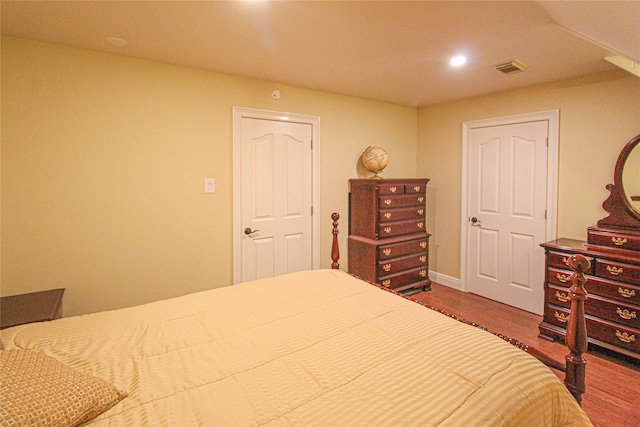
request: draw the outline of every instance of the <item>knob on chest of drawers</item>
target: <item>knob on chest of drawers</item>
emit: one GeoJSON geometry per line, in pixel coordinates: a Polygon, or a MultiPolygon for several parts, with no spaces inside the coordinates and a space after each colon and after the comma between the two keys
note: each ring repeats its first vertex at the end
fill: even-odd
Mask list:
{"type": "Polygon", "coordinates": [[[607,265],[606,268],[606,269],[611,275],[618,276],[619,274],[623,273],[623,268],[618,268],[614,266],[607,265]]]}
{"type": "Polygon", "coordinates": [[[570,281],[570,275],[562,274],[557,272],[556,277],[561,283],[566,283],[570,281]]]}
{"type": "Polygon", "coordinates": [[[384,250],[383,248],[383,253],[386,257],[387,256],[391,255],[392,251],[392,249],[390,248],[385,248],[384,250]]]}
{"type": "Polygon", "coordinates": [[[626,343],[630,343],[636,340],[635,335],[630,335],[626,332],[621,332],[617,329],[615,334],[619,339],[619,340],[626,343]]]}
{"type": "Polygon", "coordinates": [[[632,290],[624,288],[624,289],[620,287],[618,289],[618,293],[625,298],[630,298],[636,295],[635,290],[632,290]]]}
{"type": "Polygon", "coordinates": [[[563,313],[562,313],[555,311],[554,313],[554,317],[559,321],[563,323],[567,323],[569,319],[569,316],[563,313]]]}
{"type": "Polygon", "coordinates": [[[570,296],[567,294],[556,291],[555,294],[556,298],[560,301],[563,302],[567,302],[570,300],[570,296]]]}
{"type": "Polygon", "coordinates": [[[625,238],[617,237],[613,236],[611,239],[612,243],[617,246],[622,246],[626,244],[627,243],[627,239],[625,238]]]}
{"type": "Polygon", "coordinates": [[[616,313],[622,318],[628,320],[635,319],[636,317],[636,313],[635,311],[629,312],[628,308],[623,310],[621,308],[617,307],[616,309],[616,313]]]}

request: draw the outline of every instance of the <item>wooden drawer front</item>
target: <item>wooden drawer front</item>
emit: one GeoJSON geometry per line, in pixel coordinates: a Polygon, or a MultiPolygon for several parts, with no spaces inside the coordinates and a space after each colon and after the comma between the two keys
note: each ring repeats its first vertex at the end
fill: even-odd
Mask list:
{"type": "Polygon", "coordinates": [[[405,193],[405,186],[402,184],[381,184],[379,185],[378,186],[378,190],[379,194],[389,195],[393,195],[396,194],[400,195],[405,193]]]}
{"type": "Polygon", "coordinates": [[[590,295],[594,294],[609,298],[628,304],[636,305],[640,306],[640,287],[624,283],[620,283],[593,276],[588,276],[585,288],[590,295]]]}
{"type": "Polygon", "coordinates": [[[411,221],[407,221],[390,223],[378,224],[378,237],[385,238],[383,237],[388,237],[417,232],[424,232],[426,228],[424,220],[415,220],[411,221]]]}
{"type": "Polygon", "coordinates": [[[572,285],[570,278],[572,273],[571,271],[554,268],[548,268],[548,277],[547,279],[549,283],[568,288],[572,285]]]}
{"type": "Polygon", "coordinates": [[[416,267],[423,266],[427,267],[428,257],[426,252],[413,255],[411,255],[392,260],[382,261],[378,263],[378,276],[380,277],[416,267]]]}
{"type": "Polygon", "coordinates": [[[546,294],[546,302],[552,304],[563,307],[570,308],[571,300],[570,301],[569,289],[565,288],[549,285],[546,294]]]}
{"type": "Polygon", "coordinates": [[[624,348],[633,351],[637,353],[640,352],[640,331],[632,328],[628,328],[589,316],[587,316],[586,321],[588,334],[589,338],[600,340],[616,346],[624,348]]]}
{"type": "Polygon", "coordinates": [[[382,245],[378,247],[378,259],[381,260],[411,254],[428,251],[428,241],[427,237],[422,239],[414,240],[388,245],[382,245]]]}
{"type": "MultiPolygon", "coordinates": [[[[624,327],[635,328],[640,328],[640,308],[617,303],[615,302],[601,299],[595,296],[592,296],[585,301],[585,313],[597,317],[617,323],[624,327]]],[[[560,288],[549,286],[546,299],[549,307],[552,309],[559,307],[570,309],[571,303],[568,290],[560,288]]],[[[552,313],[556,324],[564,323],[562,318],[558,318],[552,313]]]]}
{"type": "Polygon", "coordinates": [[[415,269],[380,278],[378,281],[382,285],[393,289],[408,285],[422,281],[428,280],[428,269],[426,266],[415,269]]]}
{"type": "Polygon", "coordinates": [[[426,187],[425,185],[417,184],[406,184],[404,185],[405,189],[405,193],[408,194],[419,193],[423,193],[423,195],[426,191],[426,187]]]}
{"type": "Polygon", "coordinates": [[[398,207],[420,206],[423,207],[425,206],[425,197],[423,193],[418,195],[389,196],[380,196],[378,201],[380,209],[386,209],[398,207]]]}
{"type": "Polygon", "coordinates": [[[590,315],[614,322],[626,327],[635,328],[640,328],[640,308],[602,299],[593,296],[585,301],[585,312],[590,315]]]}
{"type": "MultiPolygon", "coordinates": [[[[567,263],[568,259],[574,254],[569,253],[552,251],[547,252],[546,260],[547,266],[553,266],[565,269],[570,270],[567,263]]],[[[590,261],[591,265],[590,269],[585,272],[585,274],[593,274],[594,264],[594,259],[591,257],[585,257],[590,261]]]]}
{"type": "MultiPolygon", "coordinates": [[[[636,352],[640,352],[640,330],[626,327],[594,317],[590,315],[586,315],[586,319],[588,338],[598,340],[626,349],[636,352]]],[[[567,327],[570,310],[564,308],[548,306],[545,310],[545,321],[563,328],[567,327]]]]}
{"type": "Polygon", "coordinates": [[[640,284],[640,268],[639,266],[615,262],[598,258],[596,261],[595,274],[600,277],[618,281],[628,282],[636,284],[640,284]]]}
{"type": "Polygon", "coordinates": [[[607,246],[616,248],[632,250],[640,250],[640,236],[629,234],[588,229],[588,242],[595,245],[607,246]]]}
{"type": "Polygon", "coordinates": [[[425,207],[417,207],[415,208],[394,209],[380,210],[378,213],[378,222],[386,222],[402,220],[420,218],[424,218],[425,214],[425,207]]]}

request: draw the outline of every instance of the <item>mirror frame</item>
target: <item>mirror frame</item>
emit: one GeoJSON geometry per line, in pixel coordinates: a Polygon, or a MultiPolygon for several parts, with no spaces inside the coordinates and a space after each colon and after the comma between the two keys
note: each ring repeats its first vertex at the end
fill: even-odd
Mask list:
{"type": "Polygon", "coordinates": [[[640,144],[640,135],[637,135],[628,142],[623,148],[617,160],[614,172],[614,184],[609,184],[605,187],[611,192],[609,196],[602,205],[604,209],[610,215],[598,221],[598,227],[634,229],[640,229],[640,214],[630,203],[624,191],[623,178],[623,172],[624,166],[631,152],[636,146],[640,144]]]}

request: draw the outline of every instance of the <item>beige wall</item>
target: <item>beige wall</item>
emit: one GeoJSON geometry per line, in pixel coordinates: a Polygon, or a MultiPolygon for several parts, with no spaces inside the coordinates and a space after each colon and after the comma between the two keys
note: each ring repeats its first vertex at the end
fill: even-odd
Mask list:
{"type": "Polygon", "coordinates": [[[391,156],[385,177],[416,177],[417,109],[143,60],[3,37],[1,55],[2,235],[1,293],[7,295],[65,286],[65,314],[72,315],[120,307],[230,284],[232,275],[232,106],[239,106],[320,116],[322,252],[322,268],[330,265],[331,211],[341,212],[343,264],[346,268],[347,180],[355,177],[358,158],[367,145],[383,145],[391,156]],[[216,178],[216,194],[203,194],[205,176],[216,178]],[[276,87],[282,91],[282,100],[273,103],[268,91],[276,87]]]}
{"type": "Polygon", "coordinates": [[[605,185],[613,182],[613,171],[619,152],[630,139],[640,133],[640,79],[621,70],[585,77],[423,108],[418,110],[418,175],[431,178],[428,197],[428,229],[432,234],[430,260],[430,268],[444,275],[459,279],[460,267],[462,135],[462,123],[469,121],[551,110],[560,110],[557,232],[559,237],[586,239],[586,228],[607,215],[601,206],[608,195],[605,185]]]}

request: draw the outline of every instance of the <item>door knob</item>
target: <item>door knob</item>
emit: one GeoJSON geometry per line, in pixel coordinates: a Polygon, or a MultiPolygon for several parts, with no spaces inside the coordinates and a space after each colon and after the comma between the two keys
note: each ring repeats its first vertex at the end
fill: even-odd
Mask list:
{"type": "Polygon", "coordinates": [[[481,221],[474,216],[475,217],[470,218],[470,223],[471,221],[473,225],[477,224],[481,224],[481,221]]]}
{"type": "Polygon", "coordinates": [[[259,230],[253,230],[249,227],[248,227],[244,229],[244,233],[247,235],[250,235],[256,232],[261,231],[259,230]]]}

